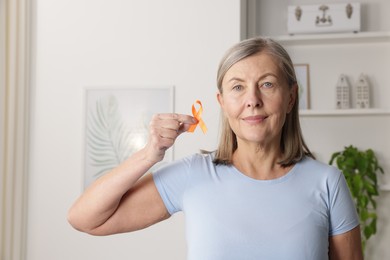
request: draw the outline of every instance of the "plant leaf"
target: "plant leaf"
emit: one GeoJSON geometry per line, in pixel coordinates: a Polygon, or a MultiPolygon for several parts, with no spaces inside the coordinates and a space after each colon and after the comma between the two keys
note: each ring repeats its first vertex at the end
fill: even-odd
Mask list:
{"type": "Polygon", "coordinates": [[[130,131],[123,121],[121,115],[116,97],[109,95],[97,99],[94,109],[89,111],[87,118],[87,139],[88,155],[92,161],[97,171],[93,175],[96,177],[105,173],[121,163],[123,161],[133,152],[128,144],[128,140],[130,135],[130,131]]]}

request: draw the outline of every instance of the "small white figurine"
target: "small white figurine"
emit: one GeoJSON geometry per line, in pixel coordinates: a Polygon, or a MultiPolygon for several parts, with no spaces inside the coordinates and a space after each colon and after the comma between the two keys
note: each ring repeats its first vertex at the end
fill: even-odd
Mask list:
{"type": "Polygon", "coordinates": [[[342,74],[341,74],[338,80],[336,88],[336,108],[339,109],[346,109],[350,108],[350,88],[346,75],[342,74]]]}
{"type": "Polygon", "coordinates": [[[362,109],[369,108],[370,106],[370,87],[368,83],[367,79],[363,73],[361,74],[360,75],[358,81],[356,84],[356,108],[362,109]]]}

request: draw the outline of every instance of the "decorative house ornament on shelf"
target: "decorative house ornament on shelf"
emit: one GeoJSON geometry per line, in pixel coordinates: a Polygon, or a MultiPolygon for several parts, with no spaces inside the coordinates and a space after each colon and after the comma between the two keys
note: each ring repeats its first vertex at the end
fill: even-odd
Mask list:
{"type": "Polygon", "coordinates": [[[336,87],[336,108],[339,109],[346,109],[350,108],[350,88],[346,75],[342,74],[341,74],[338,80],[336,87]]]}
{"type": "Polygon", "coordinates": [[[333,4],[288,6],[288,10],[287,25],[289,34],[319,33],[351,32],[359,32],[361,29],[361,24],[360,3],[347,3],[343,4],[333,4]]]}
{"type": "Polygon", "coordinates": [[[358,81],[356,84],[356,108],[363,109],[370,108],[370,87],[367,80],[366,76],[362,73],[363,74],[360,74],[358,81]]]}

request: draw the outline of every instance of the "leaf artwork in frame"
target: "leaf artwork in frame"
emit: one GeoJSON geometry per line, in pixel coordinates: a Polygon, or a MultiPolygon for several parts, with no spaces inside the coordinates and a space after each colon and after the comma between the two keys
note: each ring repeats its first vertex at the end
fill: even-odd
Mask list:
{"type": "MultiPolygon", "coordinates": [[[[148,135],[148,126],[153,114],[173,112],[173,87],[135,87],[131,88],[86,89],[85,137],[84,188],[88,186],[95,180],[108,172],[123,162],[132,154],[144,147],[147,141],[148,135]]],[[[154,170],[172,159],[173,151],[169,148],[163,161],[151,169],[154,170]]]]}

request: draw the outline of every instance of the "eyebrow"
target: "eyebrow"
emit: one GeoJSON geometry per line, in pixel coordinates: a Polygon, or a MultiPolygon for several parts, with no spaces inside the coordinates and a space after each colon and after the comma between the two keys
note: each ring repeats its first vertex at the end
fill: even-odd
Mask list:
{"type": "MultiPolygon", "coordinates": [[[[274,76],[272,77],[278,78],[278,76],[276,74],[272,73],[266,73],[260,77],[259,78],[258,80],[260,80],[269,76],[274,76]]],[[[227,82],[237,81],[242,82],[246,81],[245,80],[241,78],[237,77],[234,77],[230,79],[227,82]]]]}
{"type": "Polygon", "coordinates": [[[244,80],[240,78],[236,77],[234,77],[227,81],[228,82],[237,81],[244,82],[244,80]]]}

